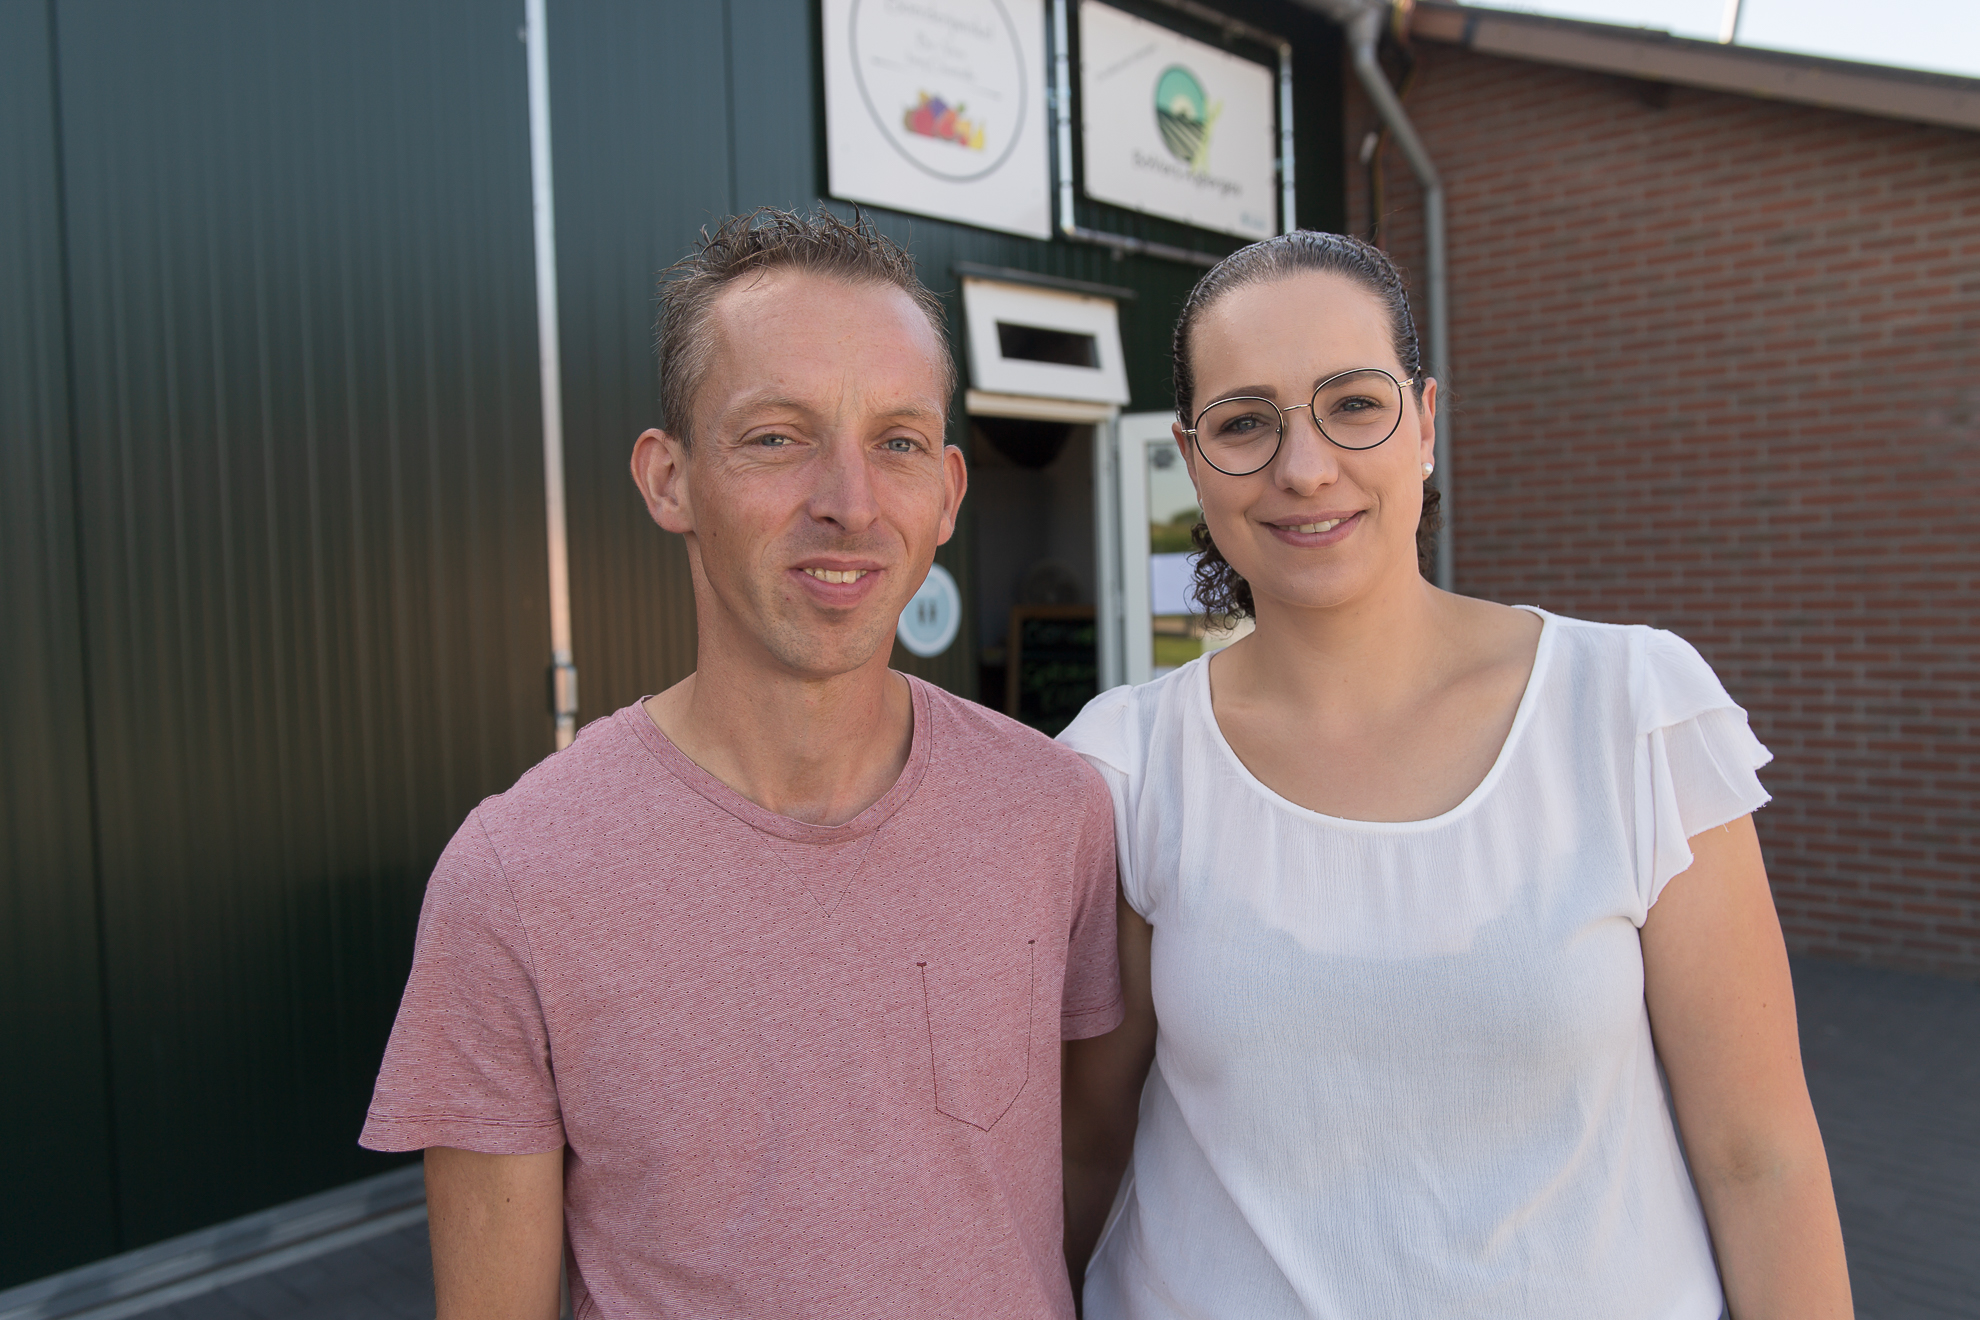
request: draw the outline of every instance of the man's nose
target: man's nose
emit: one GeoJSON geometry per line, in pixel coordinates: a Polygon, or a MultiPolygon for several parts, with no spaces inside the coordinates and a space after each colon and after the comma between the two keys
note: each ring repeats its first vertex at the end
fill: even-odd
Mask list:
{"type": "Polygon", "coordinates": [[[814,518],[835,523],[846,532],[861,532],[876,520],[879,513],[865,445],[855,438],[836,439],[825,447],[816,468],[817,480],[811,496],[811,513],[814,518]]]}

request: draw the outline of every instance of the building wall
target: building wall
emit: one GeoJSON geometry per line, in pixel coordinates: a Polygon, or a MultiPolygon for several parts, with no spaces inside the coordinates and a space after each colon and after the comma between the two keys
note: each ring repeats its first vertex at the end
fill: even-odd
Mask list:
{"type": "MultiPolygon", "coordinates": [[[[1758,822],[1790,947],[1824,957],[1980,977],[1980,191],[1980,135],[1555,68],[1421,42],[1407,105],[1448,185],[1457,574],[1463,592],[1589,618],[1657,624],[1685,636],[1713,665],[1777,758],[1762,776],[1775,799],[1758,822]]],[[[1398,153],[1385,152],[1383,239],[1410,272],[1421,270],[1420,195],[1398,153]]],[[[1367,233],[1369,187],[1353,161],[1374,116],[1355,92],[1346,115],[1351,224],[1367,233]]]]}
{"type": "MultiPolygon", "coordinates": [[[[547,585],[521,0],[322,0],[276,5],[220,0],[0,0],[0,859],[0,1042],[12,1084],[0,1085],[0,1189],[34,1188],[33,1212],[0,1230],[0,1288],[375,1173],[400,1159],[358,1150],[355,1139],[405,976],[427,873],[467,811],[549,752],[547,585]]],[[[761,204],[809,207],[825,193],[816,0],[551,0],[549,6],[574,627],[585,720],[681,678],[694,664],[693,600],[680,541],[651,524],[625,469],[634,436],[658,419],[651,337],[655,280],[710,221],[761,204]]],[[[1166,407],[1168,326],[1200,268],[875,211],[953,308],[959,261],[1124,285],[1138,295],[1122,312],[1135,407],[1166,407]]],[[[1284,0],[1231,0],[1229,11],[1294,39],[1303,217],[1339,224],[1339,45],[1331,26],[1284,0]]],[[[1082,202],[1080,222],[1221,254],[1233,241],[1082,202]]],[[[973,623],[945,657],[895,662],[968,695],[977,672],[973,623]]],[[[942,557],[969,590],[968,523],[942,557]]]]}
{"type": "Polygon", "coordinates": [[[404,978],[425,874],[463,813],[545,754],[542,511],[525,97],[513,15],[461,0],[366,0],[307,6],[69,0],[0,8],[6,124],[4,414],[7,721],[0,757],[8,816],[0,861],[0,939],[5,939],[0,1115],[19,1136],[0,1159],[0,1187],[50,1189],[0,1231],[0,1285],[205,1225],[403,1162],[357,1149],[355,1131],[404,978]]]}

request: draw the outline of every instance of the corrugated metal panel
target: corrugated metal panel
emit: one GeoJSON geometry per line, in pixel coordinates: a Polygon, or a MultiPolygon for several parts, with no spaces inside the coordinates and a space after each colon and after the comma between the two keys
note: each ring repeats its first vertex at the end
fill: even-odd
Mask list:
{"type": "Polygon", "coordinates": [[[59,18],[86,599],[99,790],[108,1004],[126,1247],[257,1208],[381,1167],[353,1143],[401,985],[418,901],[436,851],[476,798],[502,788],[549,747],[544,674],[546,618],[524,71],[518,5],[422,0],[295,4],[62,0],[59,18]]]}
{"type": "Polygon", "coordinates": [[[44,0],[0,0],[0,1007],[0,1131],[10,1135],[0,1150],[0,1187],[10,1204],[0,1236],[0,1288],[104,1254],[116,1244],[91,836],[87,729],[76,572],[52,54],[44,0]]]}
{"type": "Polygon", "coordinates": [[[659,421],[653,341],[655,275],[685,252],[698,228],[725,215],[730,205],[730,160],[724,7],[690,0],[583,0],[548,6],[561,322],[575,653],[580,672],[581,720],[594,719],[686,676],[696,662],[692,590],[683,542],[652,523],[628,472],[635,437],[659,421]]]}

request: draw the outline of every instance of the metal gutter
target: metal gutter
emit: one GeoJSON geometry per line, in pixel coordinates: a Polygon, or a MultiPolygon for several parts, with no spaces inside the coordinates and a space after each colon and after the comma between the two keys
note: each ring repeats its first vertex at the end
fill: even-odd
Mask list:
{"type": "Polygon", "coordinates": [[[524,0],[540,384],[542,416],[551,650],[550,699],[556,750],[568,747],[575,736],[577,711],[577,671],[573,662],[569,583],[558,312],[545,0],[524,0]]]}
{"type": "Polygon", "coordinates": [[[1591,23],[1433,2],[1417,6],[1410,25],[1412,37],[1459,45],[1482,53],[1880,117],[1980,131],[1980,80],[1673,36],[1660,30],[1591,23]]]}

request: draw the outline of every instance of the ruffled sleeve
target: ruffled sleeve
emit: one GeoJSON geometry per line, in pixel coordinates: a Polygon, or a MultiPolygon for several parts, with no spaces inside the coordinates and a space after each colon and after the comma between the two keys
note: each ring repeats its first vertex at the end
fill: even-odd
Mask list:
{"type": "Polygon", "coordinates": [[[1144,740],[1136,688],[1122,685],[1092,699],[1070,725],[1059,734],[1057,739],[1084,757],[1102,777],[1113,801],[1116,839],[1116,858],[1128,903],[1145,916],[1148,911],[1148,900],[1141,892],[1130,824],[1131,799],[1145,759],[1144,740]]]}
{"type": "Polygon", "coordinates": [[[1731,699],[1708,664],[1689,643],[1669,632],[1642,628],[1632,656],[1632,697],[1637,719],[1635,755],[1637,870],[1639,895],[1645,915],[1670,879],[1688,869],[1694,859],[1687,840],[1696,835],[1744,816],[1771,800],[1756,774],[1773,756],[1751,731],[1746,712],[1731,699]]]}

